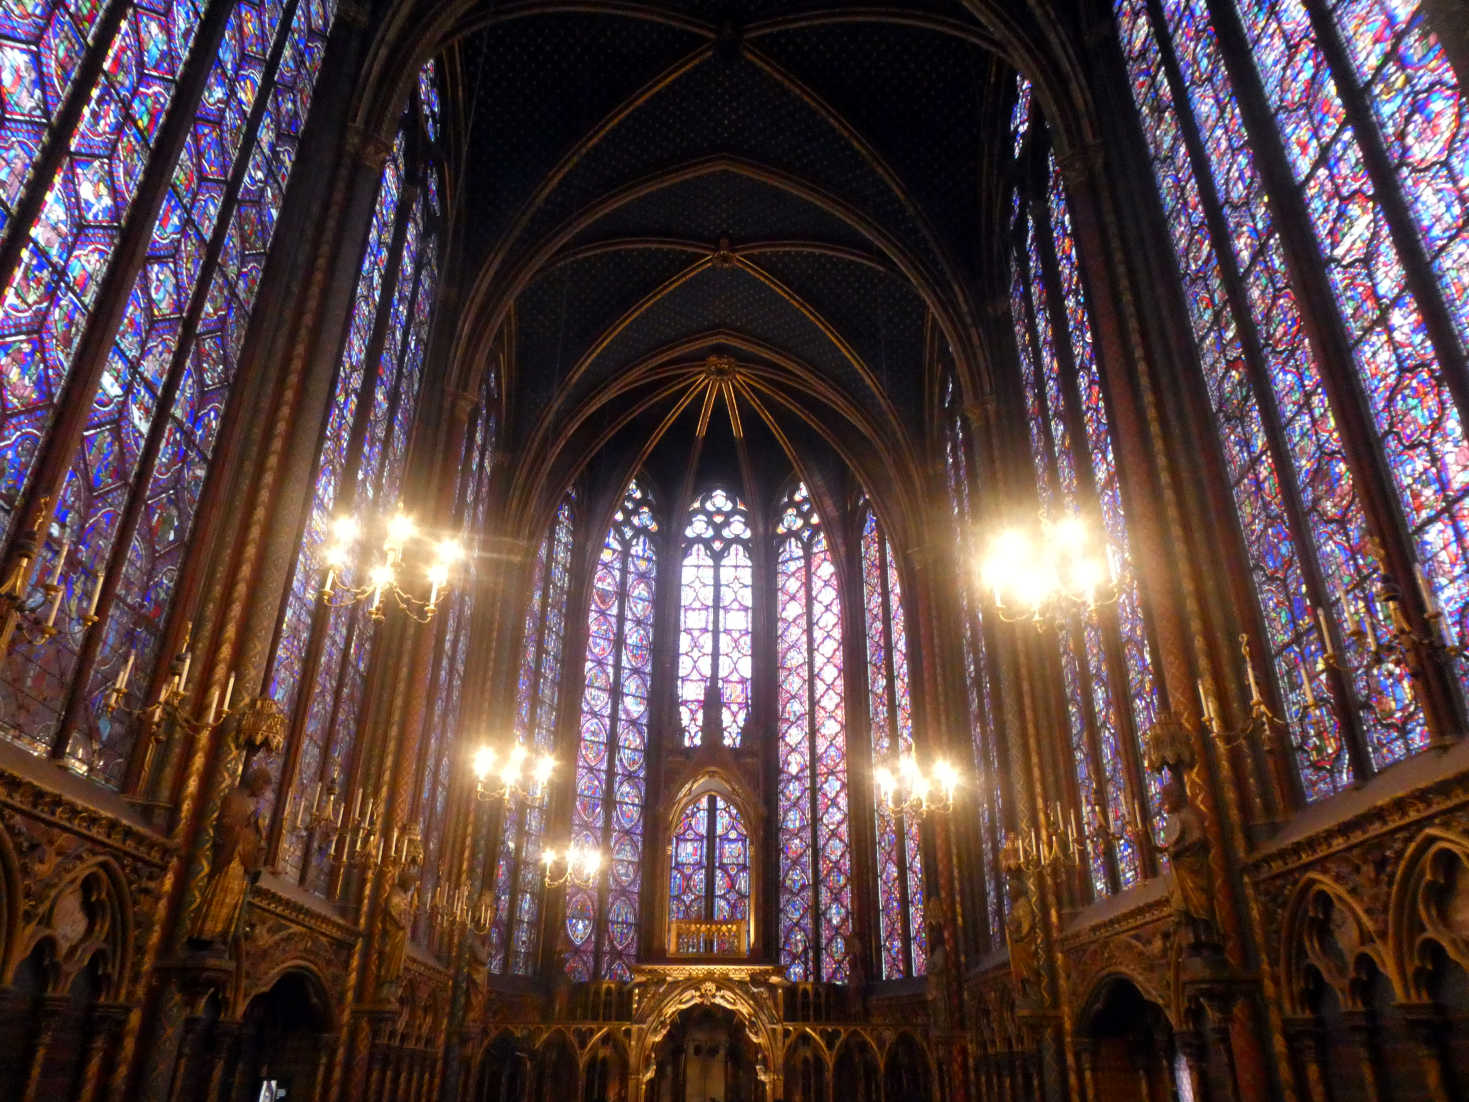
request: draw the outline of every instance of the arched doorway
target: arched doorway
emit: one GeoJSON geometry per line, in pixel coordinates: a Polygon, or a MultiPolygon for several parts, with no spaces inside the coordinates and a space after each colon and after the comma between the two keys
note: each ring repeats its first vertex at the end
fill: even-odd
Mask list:
{"type": "Polygon", "coordinates": [[[242,1019],[240,1062],[230,1096],[237,1102],[257,1102],[269,1087],[292,1102],[312,1102],[326,1085],[328,1063],[333,1047],[331,1041],[332,1019],[330,1008],[318,983],[304,972],[288,971],[269,989],[250,1000],[242,1019]]]}
{"type": "Polygon", "coordinates": [[[827,1067],[825,1058],[819,1046],[809,1033],[803,1033],[786,1049],[783,1080],[785,1093],[783,1102],[827,1102],[828,1096],[827,1067]]]}
{"type": "Polygon", "coordinates": [[[844,1102],[882,1102],[881,1068],[875,1049],[863,1036],[853,1034],[844,1041],[838,1051],[833,1068],[833,1097],[844,1102]]]}
{"type": "Polygon", "coordinates": [[[739,1018],[733,1012],[719,1006],[699,1005],[682,1011],[653,1050],[654,1073],[643,1102],[766,1102],[764,1087],[758,1075],[759,1054],[739,1018]]]}
{"type": "Polygon", "coordinates": [[[511,1033],[502,1032],[493,1038],[482,1053],[475,1082],[474,1102],[520,1102],[529,1083],[529,1057],[511,1033]]]}
{"type": "Polygon", "coordinates": [[[1165,1102],[1178,1096],[1174,1073],[1175,1051],[1173,1031],[1160,1005],[1146,999],[1135,985],[1124,979],[1113,979],[1093,999],[1093,1009],[1086,1021],[1087,1040],[1080,1048],[1087,1097],[1097,1102],[1112,1100],[1132,1102],[1165,1102]]]}
{"type": "Polygon", "coordinates": [[[542,1043],[535,1055],[532,1089],[529,1094],[529,1102],[566,1102],[577,1097],[579,1069],[576,1051],[565,1034],[557,1031],[542,1043]]]}
{"type": "Polygon", "coordinates": [[[906,1032],[899,1034],[887,1052],[884,1076],[884,1090],[886,1102],[927,1102],[933,1098],[928,1059],[923,1049],[912,1035],[906,1032]]]}

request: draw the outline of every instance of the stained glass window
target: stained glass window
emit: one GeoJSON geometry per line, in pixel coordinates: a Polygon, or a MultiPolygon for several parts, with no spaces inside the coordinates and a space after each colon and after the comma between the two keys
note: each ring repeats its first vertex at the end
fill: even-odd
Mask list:
{"type": "MultiPolygon", "coordinates": [[[[385,163],[318,457],[314,490],[283,610],[268,690],[288,714],[288,755],[294,752],[297,768],[281,789],[303,793],[340,788],[348,773],[376,632],[368,607],[361,603],[345,608],[329,608],[318,601],[322,552],[332,516],[349,513],[371,520],[399,508],[398,488],[411,439],[421,382],[423,354],[437,288],[437,243],[430,231],[439,221],[434,187],[406,190],[406,130],[401,131],[385,163]]],[[[326,891],[332,861],[323,843],[293,822],[286,822],[277,864],[313,891],[326,891]]],[[[424,165],[425,176],[437,171],[435,165],[424,165]]]]}
{"type": "MultiPolygon", "coordinates": [[[[897,563],[871,507],[865,509],[861,539],[861,557],[868,694],[868,713],[872,760],[881,765],[914,751],[905,621],[897,563]]],[[[924,888],[918,822],[891,813],[879,803],[875,813],[877,888],[881,975],[887,979],[924,974],[926,964],[926,928],[924,922],[924,888]]]]}
{"type": "Polygon", "coordinates": [[[574,979],[627,979],[636,956],[653,631],[657,525],[649,496],[635,480],[628,488],[610,526],[593,573],[589,596],[587,650],[572,817],[572,843],[598,848],[609,857],[598,883],[589,888],[568,887],[564,941],[567,973],[574,979]]]}
{"type": "Polygon", "coordinates": [[[945,465],[955,532],[955,545],[960,594],[962,643],[966,694],[976,773],[983,891],[990,948],[1002,946],[1005,894],[1000,865],[1004,810],[1002,756],[990,685],[981,606],[973,587],[971,568],[980,550],[975,544],[976,518],[973,512],[967,430],[960,407],[958,385],[951,372],[945,379],[945,465]]]}
{"type": "Polygon", "coordinates": [[[779,841],[779,960],[791,980],[845,982],[850,974],[849,948],[852,932],[852,877],[842,652],[844,637],[838,571],[807,487],[799,483],[787,493],[777,521],[775,592],[778,726],[777,797],[779,841]]]}
{"type": "MultiPolygon", "coordinates": [[[[1104,388],[1092,343],[1086,295],[1075,250],[1067,198],[1054,157],[1047,156],[1038,192],[1044,203],[1017,203],[1012,273],[1012,305],[1037,483],[1043,508],[1053,519],[1070,514],[1097,518],[1105,539],[1110,571],[1119,596],[1115,606],[1078,616],[1060,636],[1063,688],[1066,694],[1080,823],[1086,840],[1093,888],[1099,894],[1135,883],[1144,871],[1138,829],[1140,816],[1159,809],[1158,777],[1140,769],[1140,737],[1156,715],[1156,693],[1149,648],[1128,541],[1126,518],[1112,446],[1104,388]]],[[[1031,150],[1043,148],[1044,123],[1030,118],[1031,150]]]]}
{"type": "Polygon", "coordinates": [[[1355,779],[1345,740],[1362,738],[1367,768],[1380,768],[1425,745],[1429,736],[1405,669],[1370,662],[1373,643],[1387,642],[1388,616],[1379,614],[1375,640],[1354,632],[1376,586],[1367,525],[1336,413],[1365,399],[1379,433],[1368,450],[1382,453],[1408,529],[1453,638],[1465,639],[1468,584],[1462,504],[1469,489],[1469,448],[1439,361],[1462,361],[1465,325],[1467,107],[1440,45],[1418,6],[1347,0],[1322,3],[1315,24],[1299,0],[1241,2],[1237,10],[1254,55],[1254,72],[1240,73],[1240,59],[1222,48],[1207,7],[1196,0],[1168,0],[1153,9],[1138,0],[1118,0],[1117,12],[1129,73],[1186,290],[1191,322],[1235,497],[1279,690],[1284,699],[1306,798],[1327,796],[1355,779]],[[1320,264],[1288,255],[1277,232],[1254,153],[1261,141],[1276,144],[1297,176],[1338,310],[1324,325],[1340,323],[1351,347],[1359,394],[1321,369],[1295,301],[1290,263],[1320,264]],[[1232,80],[1258,76],[1278,132],[1250,132],[1232,80]],[[1327,646],[1344,656],[1355,696],[1371,707],[1334,700],[1318,670],[1327,646]],[[1374,165],[1363,142],[1380,142],[1392,171],[1374,165]],[[1385,200],[1399,197],[1410,217],[1394,226],[1385,200]],[[1308,711],[1303,676],[1315,681],[1312,697],[1333,705],[1308,711]],[[1367,113],[1352,116],[1342,91],[1359,95],[1367,113]],[[1448,323],[1432,333],[1425,317],[1431,313],[1448,323]],[[1333,634],[1323,640],[1317,610],[1333,634]]]}
{"type": "Polygon", "coordinates": [[[427,901],[432,898],[441,878],[441,863],[447,856],[445,845],[449,790],[453,767],[465,754],[456,741],[467,724],[469,705],[464,672],[469,659],[476,601],[483,584],[483,561],[473,553],[476,534],[483,529],[496,453],[495,399],[498,381],[494,373],[488,371],[460,454],[455,501],[455,521],[463,546],[470,550],[467,567],[456,582],[444,609],[430,677],[431,695],[418,765],[417,820],[421,826],[424,854],[419,895],[417,937],[425,941],[429,935],[427,901]]]}
{"type": "Polygon", "coordinates": [[[751,668],[751,623],[752,581],[748,513],[743,503],[723,489],[713,489],[700,496],[691,507],[685,531],[681,589],[679,667],[680,707],[685,746],[699,746],[706,723],[727,746],[739,746],[748,715],[751,668]],[[706,704],[718,701],[718,717],[706,716],[706,704]]]}
{"type": "MultiPolygon", "coordinates": [[[[548,754],[554,749],[563,662],[567,602],[573,549],[573,497],[568,493],[536,555],[522,638],[514,731],[517,744],[548,754]]],[[[539,863],[549,793],[544,791],[534,797],[516,797],[505,803],[495,875],[495,894],[500,901],[490,933],[490,971],[531,975],[536,969],[543,883],[539,863]]]]}
{"type": "MultiPolygon", "coordinates": [[[[71,722],[67,760],[113,786],[123,783],[136,728],[123,711],[101,715],[101,698],[131,654],[139,671],[151,670],[217,438],[262,269],[330,29],[333,5],[319,0],[280,3],[241,0],[232,7],[144,254],[110,343],[99,386],[76,399],[91,405],[63,485],[41,562],[51,570],[62,539],[71,540],[60,633],[42,648],[17,647],[9,659],[9,721],[40,747],[59,729],[72,682],[84,678],[88,689],[71,722]],[[104,573],[109,579],[98,606],[100,645],[87,670],[78,668],[85,631],[80,622],[104,573]]],[[[195,29],[196,11],[187,5],[154,11],[141,4],[125,10],[62,171],[47,187],[42,213],[0,308],[8,419],[0,428],[0,525],[6,524],[69,373],[71,351],[89,326],[98,277],[105,271],[195,29]]],[[[96,9],[46,5],[31,14],[35,24],[0,16],[0,72],[14,89],[0,131],[11,159],[43,130],[77,67],[82,39],[98,26],[96,9]],[[44,26],[42,71],[12,36],[44,26]]],[[[14,158],[1,167],[0,205],[11,211],[30,168],[14,158]]],[[[149,678],[138,675],[125,704],[139,706],[149,678]]]]}
{"type": "Polygon", "coordinates": [[[722,795],[712,793],[691,799],[681,812],[672,840],[669,912],[673,920],[734,921],[750,918],[750,858],[748,832],[738,808],[722,795]]]}

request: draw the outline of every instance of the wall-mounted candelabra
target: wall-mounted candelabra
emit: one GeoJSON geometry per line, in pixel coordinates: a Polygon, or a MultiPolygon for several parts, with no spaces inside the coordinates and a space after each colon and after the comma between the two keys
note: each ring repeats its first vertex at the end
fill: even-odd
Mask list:
{"type": "Polygon", "coordinates": [[[381,621],[389,600],[418,622],[426,623],[436,612],[439,599],[450,581],[453,569],[464,557],[464,548],[457,539],[431,540],[421,534],[412,518],[400,509],[381,523],[382,533],[377,552],[357,551],[365,533],[363,524],[356,516],[342,515],[332,521],[330,538],[322,554],[326,572],[319,596],[331,607],[346,607],[366,600],[371,618],[381,621]],[[404,585],[405,577],[414,570],[421,572],[428,589],[426,596],[404,585]]]}
{"type": "Polygon", "coordinates": [[[1079,516],[1070,515],[1054,522],[1042,517],[1036,526],[1008,528],[994,538],[980,567],[981,585],[992,594],[999,615],[1007,622],[1031,621],[1039,628],[1065,625],[1077,612],[1088,612],[1116,600],[1118,593],[1109,569],[1104,541],[1098,539],[1079,516]]]}
{"type": "Polygon", "coordinates": [[[952,810],[955,793],[960,784],[960,775],[951,763],[942,759],[935,761],[926,771],[912,754],[902,754],[892,765],[880,764],[873,770],[874,795],[880,804],[893,814],[916,820],[932,812],[946,813],[952,810]]]}
{"type": "Polygon", "coordinates": [[[434,890],[427,904],[431,922],[440,930],[446,927],[463,927],[480,936],[487,934],[494,923],[496,909],[494,896],[487,890],[482,890],[476,897],[467,885],[461,885],[455,890],[441,882],[434,890]]]}
{"type": "MultiPolygon", "coordinates": [[[[6,655],[17,635],[33,646],[41,646],[65,628],[57,627],[57,619],[66,590],[66,565],[72,546],[70,538],[63,538],[50,573],[42,580],[32,578],[32,569],[44,540],[41,529],[47,523],[49,499],[42,499],[31,529],[23,540],[13,570],[0,586],[0,606],[3,610],[3,621],[0,625],[0,657],[6,655]]],[[[103,579],[99,572],[93,583],[86,613],[79,619],[80,627],[84,630],[97,622],[96,610],[100,599],[103,579]]],[[[79,592],[83,574],[78,572],[73,578],[79,592]]]]}
{"type": "Polygon", "coordinates": [[[1044,829],[1038,830],[1033,823],[1023,832],[1007,832],[1004,843],[1008,863],[1029,873],[1040,871],[1056,874],[1087,864],[1086,842],[1074,811],[1069,821],[1063,816],[1059,805],[1053,805],[1048,811],[1044,829]]]}
{"type": "Polygon", "coordinates": [[[536,754],[517,742],[503,753],[489,746],[482,746],[475,751],[472,761],[472,769],[476,779],[476,797],[482,801],[505,800],[515,797],[539,798],[550,778],[556,764],[549,754],[536,754]]]}
{"type": "Polygon", "coordinates": [[[561,849],[549,847],[542,850],[540,857],[542,863],[544,881],[547,887],[555,888],[569,883],[582,887],[589,887],[595,883],[604,861],[602,852],[593,846],[572,843],[561,849]]]}

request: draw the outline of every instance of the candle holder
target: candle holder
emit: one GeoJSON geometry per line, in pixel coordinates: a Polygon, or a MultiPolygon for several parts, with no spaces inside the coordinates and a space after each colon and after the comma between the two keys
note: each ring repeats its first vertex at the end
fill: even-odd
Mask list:
{"type": "Polygon", "coordinates": [[[1008,832],[1003,845],[1013,856],[1015,865],[1028,873],[1042,871],[1053,874],[1059,874],[1070,868],[1083,867],[1086,863],[1086,842],[1074,811],[1069,822],[1063,817],[1059,805],[1052,804],[1043,818],[1042,830],[1038,831],[1033,823],[1024,833],[1008,832]]]}
{"type": "Polygon", "coordinates": [[[442,883],[436,887],[427,904],[431,923],[441,932],[446,928],[464,928],[479,936],[487,934],[493,925],[496,914],[495,898],[488,889],[482,890],[477,896],[473,896],[468,884],[462,884],[456,889],[451,889],[442,883]]]}
{"type": "MultiPolygon", "coordinates": [[[[1227,728],[1212,696],[1207,693],[1202,678],[1196,682],[1201,708],[1201,720],[1204,730],[1224,748],[1232,749],[1254,738],[1266,736],[1272,729],[1285,726],[1284,721],[1270,709],[1263,698],[1254,669],[1252,652],[1247,634],[1240,633],[1238,639],[1251,693],[1249,719],[1239,728],[1227,728]]],[[[1177,760],[1164,757],[1159,762],[1177,760]]],[[[1309,680],[1307,686],[1309,696],[1309,680]]]]}
{"type": "Polygon", "coordinates": [[[1039,631],[1049,624],[1060,629],[1078,612],[1087,613],[1118,600],[1119,590],[1109,570],[1104,542],[1097,540],[1079,515],[1068,515],[1055,522],[1042,516],[1036,526],[1007,528],[994,538],[980,570],[982,588],[991,592],[998,615],[1007,623],[1031,621],[1039,631]]]}
{"type": "MultiPolygon", "coordinates": [[[[44,543],[43,526],[47,523],[49,499],[42,499],[31,528],[18,542],[17,560],[10,574],[0,585],[0,606],[3,610],[3,620],[0,624],[0,659],[7,655],[17,636],[33,647],[44,645],[61,631],[75,631],[75,627],[59,628],[56,623],[62,600],[68,588],[64,581],[66,561],[72,546],[69,536],[63,538],[49,577],[43,581],[32,581],[31,570],[44,543]]],[[[100,573],[95,579],[87,611],[80,619],[80,628],[84,631],[97,622],[96,610],[101,593],[103,579],[100,573]]],[[[83,573],[72,574],[73,585],[79,587],[83,573]]]]}
{"type": "Polygon", "coordinates": [[[435,615],[440,597],[449,583],[452,569],[465,558],[464,548],[457,539],[444,539],[435,544],[432,557],[420,565],[428,585],[428,595],[423,597],[400,585],[410,546],[419,549],[426,541],[411,518],[400,509],[384,522],[381,543],[381,556],[375,564],[363,570],[354,564],[355,548],[362,534],[362,523],[353,516],[339,516],[332,523],[332,537],[322,554],[326,571],[319,598],[331,608],[343,608],[367,600],[369,616],[375,621],[382,621],[389,600],[417,622],[426,623],[435,615]],[[364,584],[355,584],[350,578],[358,572],[365,574],[364,584]]]}
{"type": "Polygon", "coordinates": [[[539,856],[543,866],[544,882],[547,887],[554,888],[570,883],[583,887],[589,887],[595,883],[604,862],[603,854],[595,847],[573,843],[559,851],[553,847],[545,848],[539,856]]]}

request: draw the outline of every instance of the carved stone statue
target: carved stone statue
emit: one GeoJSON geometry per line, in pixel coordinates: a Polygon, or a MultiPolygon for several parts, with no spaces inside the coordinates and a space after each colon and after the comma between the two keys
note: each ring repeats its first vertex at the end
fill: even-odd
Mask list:
{"type": "Polygon", "coordinates": [[[413,891],[416,884],[416,868],[411,864],[404,863],[398,870],[386,893],[379,924],[377,996],[379,1000],[390,999],[395,993],[403,970],[413,911],[413,891]]]}
{"type": "Polygon", "coordinates": [[[1169,857],[1173,873],[1172,901],[1175,920],[1180,928],[1187,930],[1191,945],[1196,948],[1217,944],[1218,940],[1210,863],[1210,847],[1202,814],[1189,800],[1183,785],[1175,778],[1165,786],[1163,796],[1168,819],[1162,846],[1169,857]]]}
{"type": "Polygon", "coordinates": [[[1012,840],[1006,843],[1002,857],[1009,908],[1006,926],[1011,972],[1018,1000],[1029,1000],[1038,994],[1039,969],[1038,942],[1038,915],[1032,902],[1018,846],[1012,840]]]}
{"type": "Polygon", "coordinates": [[[264,860],[265,836],[258,802],[270,786],[271,773],[263,764],[248,769],[238,785],[225,796],[214,823],[213,844],[208,881],[190,929],[190,941],[197,946],[227,944],[233,940],[250,888],[258,878],[264,860]]]}

